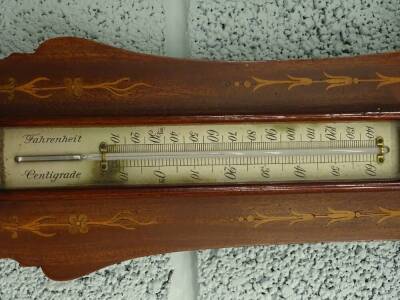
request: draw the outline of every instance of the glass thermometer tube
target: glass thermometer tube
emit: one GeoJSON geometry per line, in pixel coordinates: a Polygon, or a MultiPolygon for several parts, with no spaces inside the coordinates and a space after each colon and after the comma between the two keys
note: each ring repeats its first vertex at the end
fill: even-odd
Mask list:
{"type": "MultiPolygon", "coordinates": [[[[330,155],[342,155],[367,154],[376,155],[378,161],[378,155],[381,155],[381,161],[385,154],[389,152],[389,147],[384,147],[380,148],[377,143],[367,147],[329,147],[329,142],[327,148],[316,148],[312,147],[306,148],[283,148],[259,150],[245,150],[229,151],[225,150],[217,151],[199,151],[177,152],[145,152],[107,153],[103,155],[95,153],[87,154],[55,155],[42,155],[20,156],[14,157],[17,163],[37,162],[64,161],[79,161],[83,160],[96,161],[117,161],[145,159],[157,159],[161,160],[171,158],[208,158],[247,157],[280,156],[302,156],[311,155],[315,156],[330,155]]],[[[380,137],[376,139],[379,141],[380,137]]]]}

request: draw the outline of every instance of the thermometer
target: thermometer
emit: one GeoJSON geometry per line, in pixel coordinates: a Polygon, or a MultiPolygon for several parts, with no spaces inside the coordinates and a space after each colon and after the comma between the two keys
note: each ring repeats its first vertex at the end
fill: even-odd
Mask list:
{"type": "Polygon", "coordinates": [[[299,122],[171,125],[144,126],[51,128],[47,127],[25,128],[2,128],[3,146],[3,162],[2,189],[72,187],[124,185],[129,186],[182,186],[262,184],[301,182],[357,182],[369,180],[389,180],[398,178],[398,147],[399,123],[387,122],[337,122],[297,123],[299,122]]]}
{"type": "Polygon", "coordinates": [[[130,52],[78,38],[58,38],[44,42],[34,54],[14,54],[0,61],[0,258],[12,258],[26,266],[39,266],[53,280],[70,280],[127,259],[179,251],[254,245],[368,240],[398,240],[400,236],[400,56],[396,53],[314,60],[247,62],[222,62],[168,58],[130,52]]]}

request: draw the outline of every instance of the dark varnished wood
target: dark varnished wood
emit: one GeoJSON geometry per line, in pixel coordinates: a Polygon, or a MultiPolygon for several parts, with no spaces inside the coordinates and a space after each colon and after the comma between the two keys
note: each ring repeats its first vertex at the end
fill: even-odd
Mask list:
{"type": "Polygon", "coordinates": [[[46,227],[41,230],[46,233],[56,233],[53,237],[38,236],[29,231],[18,231],[18,238],[11,238],[12,232],[6,230],[0,231],[0,257],[7,257],[15,259],[25,266],[41,266],[46,274],[53,279],[62,280],[72,279],[113,263],[131,258],[167,252],[233,246],[330,241],[338,241],[385,239],[400,239],[399,200],[399,185],[391,183],[392,184],[341,185],[259,186],[206,188],[124,189],[64,190],[40,191],[15,191],[0,193],[0,215],[1,221],[17,215],[20,225],[26,224],[44,216],[54,217],[51,222],[68,224],[69,215],[87,215],[87,222],[108,220],[120,211],[129,211],[141,222],[155,221],[153,225],[139,226],[134,230],[127,230],[104,226],[90,226],[88,233],[70,233],[67,227],[46,227]],[[292,220],[273,221],[256,227],[245,219],[257,212],[268,216],[289,217],[294,213],[327,216],[291,224],[292,220]],[[397,215],[379,224],[381,208],[397,211],[397,215]],[[356,214],[371,214],[370,217],[357,217],[356,214]],[[344,219],[339,220],[344,211],[344,219]]]}
{"type": "Polygon", "coordinates": [[[375,112],[397,112],[400,100],[399,79],[400,53],[391,53],[365,56],[316,60],[272,61],[262,62],[210,62],[169,58],[133,53],[78,38],[58,38],[46,42],[33,54],[14,54],[0,62],[0,117],[45,118],[85,116],[90,117],[113,117],[188,115],[272,114],[276,115],[375,112]],[[257,83],[256,78],[267,81],[255,91],[257,83]],[[386,76],[386,81],[378,76],[386,76]],[[123,78],[127,80],[116,83],[123,78]]]}
{"type": "Polygon", "coordinates": [[[320,121],[324,122],[347,121],[366,121],[389,120],[400,120],[400,112],[387,112],[373,113],[367,113],[335,114],[310,114],[298,115],[294,114],[282,115],[234,115],[212,116],[207,115],[203,116],[163,116],[145,117],[141,116],[133,117],[80,117],[42,118],[44,119],[28,118],[8,117],[0,118],[0,127],[39,127],[54,126],[58,127],[73,126],[118,126],[141,125],[183,124],[226,123],[255,122],[316,122],[320,121]]]}
{"type": "MultiPolygon", "coordinates": [[[[400,116],[400,74],[400,55],[396,53],[350,58],[304,61],[236,63],[181,60],[136,54],[76,38],[61,38],[44,43],[35,54],[15,54],[0,62],[0,126],[76,126],[242,122],[377,120],[398,120],[400,116]],[[135,82],[145,82],[151,85],[132,89],[133,93],[119,96],[96,84],[108,83],[127,77],[131,79],[110,87],[116,87],[117,94],[135,82]],[[254,91],[254,76],[275,82],[254,91]],[[389,83],[378,88],[377,73],[391,78],[389,83]],[[25,87],[20,85],[42,77],[49,78],[25,87]],[[356,78],[372,81],[354,83],[356,78]],[[287,89],[297,81],[303,84],[287,89]],[[13,78],[12,85],[1,86],[13,78]],[[312,78],[312,83],[300,78],[312,78]],[[50,98],[39,98],[50,93],[50,98]],[[331,76],[346,76],[340,79],[331,76]],[[247,80],[252,86],[245,86],[247,80]]],[[[185,250],[267,244],[386,239],[400,239],[400,184],[396,182],[366,182],[360,183],[335,184],[331,183],[258,185],[153,188],[128,188],[124,187],[102,188],[0,191],[0,257],[14,259],[27,266],[40,266],[50,278],[60,280],[68,280],[120,261],[141,256],[185,250]],[[262,220],[269,222],[256,226],[262,220]]]]}

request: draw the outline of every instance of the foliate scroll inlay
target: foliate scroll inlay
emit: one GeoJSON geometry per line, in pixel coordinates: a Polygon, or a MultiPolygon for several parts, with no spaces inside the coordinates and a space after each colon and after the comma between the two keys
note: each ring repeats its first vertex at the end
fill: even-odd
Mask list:
{"type": "Polygon", "coordinates": [[[14,239],[18,238],[21,232],[24,232],[46,238],[50,238],[56,236],[57,232],[61,231],[65,231],[71,234],[84,234],[88,233],[90,229],[95,227],[104,228],[112,228],[122,230],[134,230],[142,226],[157,224],[156,220],[148,221],[139,221],[135,215],[129,211],[122,211],[109,218],[110,219],[98,220],[89,218],[86,214],[70,214],[65,220],[52,216],[45,216],[39,217],[27,222],[21,222],[18,217],[14,216],[7,221],[0,221],[0,230],[6,231],[10,233],[12,238],[14,239]]]}
{"type": "Polygon", "coordinates": [[[256,227],[270,223],[287,223],[288,225],[292,225],[300,223],[312,223],[321,220],[325,221],[327,226],[336,223],[340,223],[354,221],[358,221],[362,219],[368,219],[375,220],[378,225],[391,219],[400,219],[400,210],[395,210],[379,207],[379,209],[375,211],[366,212],[351,210],[337,210],[330,208],[328,208],[326,213],[302,212],[292,210],[289,214],[283,215],[278,215],[256,212],[245,217],[239,217],[238,222],[247,222],[256,227]]]}
{"type": "Polygon", "coordinates": [[[16,93],[21,93],[26,94],[38,99],[47,99],[52,97],[56,93],[65,92],[74,97],[79,98],[86,92],[97,90],[98,91],[102,91],[116,97],[128,97],[126,96],[134,97],[139,94],[136,93],[139,88],[150,88],[152,85],[142,82],[133,82],[129,77],[125,77],[110,81],[88,83],[81,78],[65,78],[63,84],[54,84],[49,77],[37,77],[27,82],[18,84],[14,78],[10,78],[7,84],[0,84],[0,93],[8,94],[10,100],[14,99],[16,93]]]}
{"type": "Polygon", "coordinates": [[[360,78],[343,75],[338,76],[324,72],[323,75],[326,78],[319,79],[315,79],[308,77],[286,75],[286,78],[280,79],[269,79],[253,76],[243,82],[236,81],[234,85],[236,88],[243,87],[247,89],[250,89],[254,92],[272,86],[282,85],[286,87],[289,91],[295,88],[302,87],[306,87],[314,85],[324,85],[326,91],[339,87],[354,86],[361,84],[375,84],[377,89],[394,84],[400,84],[400,76],[387,76],[377,72],[375,78],[360,78]]]}

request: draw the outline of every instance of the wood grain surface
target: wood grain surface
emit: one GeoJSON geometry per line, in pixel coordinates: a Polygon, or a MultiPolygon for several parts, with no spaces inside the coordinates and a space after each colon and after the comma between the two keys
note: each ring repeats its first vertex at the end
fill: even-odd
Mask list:
{"type": "Polygon", "coordinates": [[[400,239],[400,214],[399,185],[387,183],[358,185],[289,185],[233,187],[137,189],[56,190],[48,191],[21,191],[0,193],[0,257],[15,259],[25,266],[41,266],[48,277],[59,280],[66,280],[78,277],[108,265],[128,259],[148,255],[185,250],[267,244],[386,239],[400,239]]]}
{"type": "Polygon", "coordinates": [[[400,101],[400,53],[391,53],[367,56],[313,60],[271,61],[263,62],[212,62],[167,58],[133,53],[78,38],[58,38],[46,42],[33,54],[14,54],[0,62],[0,117],[36,118],[36,119],[80,116],[93,117],[112,116],[116,117],[137,116],[258,114],[309,114],[375,112],[397,112],[400,101]]]}
{"type": "MultiPolygon", "coordinates": [[[[348,58],[301,61],[249,62],[211,62],[174,59],[137,54],[77,38],[61,38],[47,41],[33,54],[14,54],[0,62],[0,126],[75,126],[196,123],[213,122],[273,121],[398,120],[400,116],[400,53],[394,53],[348,58]]],[[[177,251],[235,246],[334,241],[400,239],[400,182],[365,182],[361,183],[334,183],[255,185],[185,188],[176,187],[147,189],[137,188],[64,189],[0,191],[0,258],[12,258],[27,266],[40,266],[50,278],[61,280],[73,279],[119,261],[142,256],[177,251]]]]}

